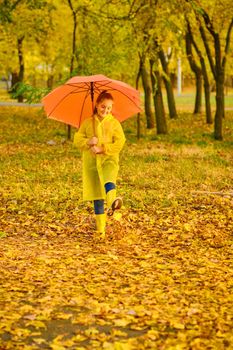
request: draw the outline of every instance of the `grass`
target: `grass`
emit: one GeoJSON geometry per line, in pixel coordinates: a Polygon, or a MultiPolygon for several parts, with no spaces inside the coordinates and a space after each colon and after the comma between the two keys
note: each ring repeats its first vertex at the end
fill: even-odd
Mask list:
{"type": "MultiPolygon", "coordinates": [[[[181,95],[176,94],[175,98],[178,109],[184,111],[193,111],[194,107],[195,95],[194,91],[190,89],[185,89],[182,93],[181,95]]],[[[230,90],[225,91],[225,106],[226,110],[232,110],[233,108],[233,94],[232,89],[228,89],[230,90]]],[[[215,92],[212,92],[210,96],[210,102],[213,110],[217,109],[216,108],[215,92]]],[[[205,102],[204,95],[202,95],[203,110],[204,112],[204,104],[205,102]]]]}
{"type": "MultiPolygon", "coordinates": [[[[119,179],[119,186],[126,195],[126,202],[132,200],[132,196],[136,198],[139,185],[140,189],[140,201],[135,200],[136,206],[142,206],[145,201],[149,203],[176,193],[183,192],[185,187],[188,186],[188,191],[206,189],[220,191],[228,190],[232,185],[232,160],[231,151],[233,143],[232,133],[233,125],[233,113],[228,111],[224,127],[225,140],[221,142],[213,140],[212,133],[213,126],[209,126],[204,123],[203,116],[196,116],[186,113],[181,114],[178,120],[168,120],[170,135],[156,135],[155,130],[151,130],[137,143],[134,133],[135,119],[128,120],[122,125],[126,130],[126,134],[128,141],[121,158],[121,171],[119,179]],[[144,187],[153,191],[155,197],[148,197],[144,187]],[[132,186],[128,197],[128,186],[132,186]]],[[[73,194],[75,198],[80,198],[81,166],[80,154],[66,138],[66,130],[65,126],[52,120],[48,120],[40,109],[35,110],[28,108],[22,109],[14,107],[2,107],[1,112],[2,116],[1,123],[1,176],[3,183],[2,192],[4,192],[4,185],[14,187],[13,196],[29,196],[29,192],[33,197],[44,198],[51,194],[57,198],[66,196],[67,191],[73,194]]]]}

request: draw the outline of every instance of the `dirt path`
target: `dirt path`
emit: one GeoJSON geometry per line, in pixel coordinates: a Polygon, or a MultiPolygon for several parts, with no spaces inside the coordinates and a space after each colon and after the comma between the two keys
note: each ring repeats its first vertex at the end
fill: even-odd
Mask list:
{"type": "Polygon", "coordinates": [[[28,107],[42,107],[42,104],[40,103],[31,103],[33,104],[25,103],[12,102],[6,101],[0,101],[0,106],[13,106],[28,107]]]}

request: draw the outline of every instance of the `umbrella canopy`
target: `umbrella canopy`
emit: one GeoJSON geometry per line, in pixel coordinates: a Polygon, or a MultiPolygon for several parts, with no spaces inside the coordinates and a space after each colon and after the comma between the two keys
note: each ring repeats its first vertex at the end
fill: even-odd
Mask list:
{"type": "Polygon", "coordinates": [[[121,122],[141,111],[140,104],[140,98],[139,91],[127,84],[121,81],[111,79],[103,75],[93,75],[91,76],[76,76],[70,79],[63,85],[58,87],[45,96],[42,101],[46,114],[50,118],[55,119],[78,128],[85,119],[93,115],[93,109],[97,98],[100,93],[105,90],[112,94],[114,101],[112,114],[121,122]]]}

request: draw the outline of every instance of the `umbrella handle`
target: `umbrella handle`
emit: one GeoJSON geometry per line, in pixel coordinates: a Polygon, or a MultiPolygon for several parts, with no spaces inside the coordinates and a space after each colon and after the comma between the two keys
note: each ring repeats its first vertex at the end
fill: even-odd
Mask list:
{"type": "Polygon", "coordinates": [[[92,117],[93,133],[96,138],[96,131],[95,124],[94,113],[92,117]]]}
{"type": "Polygon", "coordinates": [[[93,120],[92,118],[93,124],[92,122],[93,126],[93,133],[95,137],[96,135],[95,125],[94,114],[94,84],[95,83],[91,82],[91,92],[90,90],[91,94],[92,108],[92,116],[93,120]]]}

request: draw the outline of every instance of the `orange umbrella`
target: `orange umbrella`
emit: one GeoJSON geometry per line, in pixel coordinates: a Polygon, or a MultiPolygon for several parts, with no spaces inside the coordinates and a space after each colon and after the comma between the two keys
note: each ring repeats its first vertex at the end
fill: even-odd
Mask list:
{"type": "Polygon", "coordinates": [[[45,96],[42,101],[46,114],[50,118],[55,119],[78,128],[85,119],[93,115],[93,113],[95,102],[99,94],[104,90],[112,94],[114,101],[112,114],[121,122],[135,114],[141,111],[140,104],[140,98],[139,91],[127,84],[120,81],[111,79],[103,75],[94,75],[90,76],[76,76],[70,79],[63,85],[55,89],[45,96]]]}

